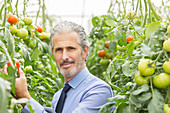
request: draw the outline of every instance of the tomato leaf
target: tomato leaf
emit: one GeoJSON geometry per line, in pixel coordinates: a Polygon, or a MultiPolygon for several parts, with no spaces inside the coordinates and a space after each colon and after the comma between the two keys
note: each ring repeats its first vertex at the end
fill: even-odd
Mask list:
{"type": "Polygon", "coordinates": [[[143,43],[141,45],[141,52],[143,53],[141,53],[144,58],[146,56],[151,57],[153,54],[154,56],[154,53],[151,49],[150,47],[143,43]]]}
{"type": "Polygon", "coordinates": [[[2,113],[6,113],[7,112],[8,104],[9,103],[8,98],[10,95],[10,91],[11,87],[10,89],[10,83],[9,82],[5,80],[0,77],[0,93],[1,91],[0,96],[0,104],[1,102],[0,106],[0,110],[2,113]]]}
{"type": "Polygon", "coordinates": [[[151,101],[149,102],[148,107],[148,112],[151,113],[164,113],[163,109],[164,99],[160,92],[156,89],[154,89],[153,92],[153,97],[151,101]]]}
{"type": "Polygon", "coordinates": [[[152,96],[153,95],[149,92],[145,92],[147,93],[143,93],[140,97],[139,95],[138,100],[145,102],[145,101],[149,100],[152,96]]]}
{"type": "Polygon", "coordinates": [[[94,27],[97,27],[98,26],[100,21],[99,17],[96,16],[92,18],[92,23],[94,27]]]}
{"type": "Polygon", "coordinates": [[[109,113],[111,107],[112,108],[114,104],[115,103],[108,103],[104,105],[104,107],[103,105],[99,111],[99,113],[109,113]]]}
{"type": "Polygon", "coordinates": [[[130,61],[126,61],[122,66],[122,70],[125,76],[130,77],[131,76],[130,71],[130,67],[129,69],[130,65],[130,61]]]}
{"type": "Polygon", "coordinates": [[[142,93],[143,92],[145,92],[149,90],[149,86],[146,84],[143,85],[139,87],[137,87],[139,88],[131,93],[133,95],[138,95],[142,93]]]}
{"type": "Polygon", "coordinates": [[[126,43],[126,36],[124,32],[122,30],[114,29],[115,35],[118,41],[118,43],[120,46],[124,45],[128,45],[126,43]]]}
{"type": "Polygon", "coordinates": [[[109,27],[114,27],[115,25],[115,24],[114,20],[106,19],[105,21],[106,25],[111,26],[109,27]]]}
{"type": "Polygon", "coordinates": [[[4,37],[7,41],[7,48],[10,55],[14,53],[15,52],[14,49],[15,49],[14,42],[14,37],[13,37],[8,29],[5,29],[5,32],[4,37]]]}
{"type": "Polygon", "coordinates": [[[152,32],[153,34],[160,25],[160,22],[152,22],[154,23],[150,23],[146,29],[146,38],[147,38],[151,37],[149,36],[152,35],[152,32]]]}

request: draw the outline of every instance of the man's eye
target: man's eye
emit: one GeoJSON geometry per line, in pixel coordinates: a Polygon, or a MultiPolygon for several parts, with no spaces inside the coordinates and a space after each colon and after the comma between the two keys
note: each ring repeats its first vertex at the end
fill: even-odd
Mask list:
{"type": "Polygon", "coordinates": [[[60,48],[58,48],[54,50],[57,51],[55,52],[63,50],[60,48]]]}
{"type": "Polygon", "coordinates": [[[72,47],[69,47],[70,50],[74,50],[76,48],[72,47]]]}

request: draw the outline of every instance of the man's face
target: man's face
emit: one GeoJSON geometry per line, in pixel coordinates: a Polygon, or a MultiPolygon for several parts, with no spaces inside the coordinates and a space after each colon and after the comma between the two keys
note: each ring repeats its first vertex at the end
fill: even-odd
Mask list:
{"type": "Polygon", "coordinates": [[[53,37],[53,54],[55,58],[57,66],[60,72],[66,77],[70,77],[76,74],[82,69],[84,68],[85,60],[86,55],[87,55],[85,51],[82,50],[80,44],[78,42],[78,34],[75,32],[68,32],[70,33],[59,34],[55,34],[53,37]]]}

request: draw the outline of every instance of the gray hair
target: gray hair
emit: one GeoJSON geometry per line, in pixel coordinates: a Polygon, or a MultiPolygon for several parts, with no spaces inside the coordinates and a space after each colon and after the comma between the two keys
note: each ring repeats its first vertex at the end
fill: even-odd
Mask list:
{"type": "Polygon", "coordinates": [[[66,21],[61,21],[63,22],[58,23],[53,29],[51,33],[50,39],[50,43],[53,50],[53,40],[52,40],[54,35],[57,34],[61,33],[65,33],[69,32],[74,31],[77,33],[78,33],[78,42],[81,46],[83,51],[87,45],[88,46],[89,43],[84,29],[83,27],[75,23],[66,21]]]}

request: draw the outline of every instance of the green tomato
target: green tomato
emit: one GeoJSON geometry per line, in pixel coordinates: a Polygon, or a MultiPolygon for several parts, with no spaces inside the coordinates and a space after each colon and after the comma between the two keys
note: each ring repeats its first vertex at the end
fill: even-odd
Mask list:
{"type": "Polygon", "coordinates": [[[109,59],[101,59],[99,63],[104,66],[108,66],[110,62],[109,59]]]}
{"type": "Polygon", "coordinates": [[[23,28],[22,28],[18,30],[16,36],[21,37],[19,38],[24,38],[28,36],[28,32],[27,29],[23,28]]]}
{"type": "Polygon", "coordinates": [[[31,65],[25,67],[26,71],[26,73],[31,73],[33,70],[31,65]]]}
{"type": "Polygon", "coordinates": [[[26,25],[31,25],[32,23],[32,19],[29,17],[25,17],[23,20],[26,25]]]}
{"type": "Polygon", "coordinates": [[[22,57],[23,55],[23,53],[21,49],[20,48],[19,52],[21,55],[22,57]]]}
{"type": "Polygon", "coordinates": [[[138,85],[142,85],[147,84],[149,83],[149,79],[148,81],[149,77],[143,77],[139,71],[135,74],[135,80],[138,85]]]}
{"type": "Polygon", "coordinates": [[[138,64],[138,69],[143,76],[148,76],[152,75],[155,71],[155,67],[156,67],[154,62],[153,64],[149,66],[150,63],[152,63],[152,60],[148,59],[141,59],[139,63],[138,64]]]}
{"type": "Polygon", "coordinates": [[[112,53],[106,53],[106,58],[111,59],[113,58],[114,54],[112,53]]]}
{"type": "Polygon", "coordinates": [[[16,26],[13,24],[9,26],[9,29],[12,34],[18,33],[16,32],[18,31],[16,26]]]}
{"type": "Polygon", "coordinates": [[[169,61],[165,61],[163,64],[163,68],[165,72],[170,73],[170,59],[169,61]]]}
{"type": "Polygon", "coordinates": [[[164,112],[166,113],[170,113],[170,106],[167,105],[169,104],[164,104],[164,112]]]}
{"type": "Polygon", "coordinates": [[[126,51],[126,48],[122,47],[118,45],[117,46],[117,50],[121,51],[122,52],[126,51]]]}
{"type": "Polygon", "coordinates": [[[170,25],[168,25],[167,30],[167,31],[170,35],[170,25]]]}
{"type": "Polygon", "coordinates": [[[169,84],[170,86],[170,75],[169,75],[166,73],[162,73],[158,75],[153,78],[153,84],[158,88],[166,88],[169,84]]]}
{"type": "Polygon", "coordinates": [[[170,52],[170,37],[169,39],[164,41],[163,43],[163,47],[166,51],[170,52]]]}
{"type": "Polygon", "coordinates": [[[19,21],[19,25],[22,26],[26,25],[25,24],[23,21],[19,21]]]}
{"type": "MultiPolygon", "coordinates": [[[[126,15],[127,20],[128,19],[132,19],[132,18],[134,14],[134,12],[133,11],[129,11],[126,15]]],[[[134,16],[134,18],[135,18],[135,17],[134,16]]]]}
{"type": "Polygon", "coordinates": [[[35,45],[31,40],[28,45],[32,50],[35,46],[35,45]]]}

